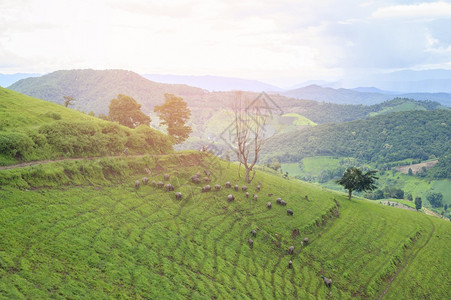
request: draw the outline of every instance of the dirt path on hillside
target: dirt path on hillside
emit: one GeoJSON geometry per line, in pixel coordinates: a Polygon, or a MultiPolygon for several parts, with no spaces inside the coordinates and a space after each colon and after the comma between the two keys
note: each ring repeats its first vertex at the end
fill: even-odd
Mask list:
{"type": "Polygon", "coordinates": [[[417,164],[407,165],[397,167],[394,169],[402,173],[407,174],[410,167],[412,170],[413,174],[415,174],[421,171],[422,167],[426,167],[424,168],[428,169],[432,168],[437,162],[438,164],[438,160],[434,160],[434,161],[425,162],[417,164]]]}
{"type": "MultiPolygon", "coordinates": [[[[53,160],[48,160],[34,161],[17,164],[10,165],[6,166],[0,166],[0,170],[5,170],[10,169],[27,167],[35,165],[39,165],[44,164],[58,162],[67,161],[88,160],[92,160],[104,158],[116,158],[125,157],[124,155],[116,155],[114,156],[103,156],[93,157],[71,158],[64,158],[53,160]]],[[[141,157],[146,156],[143,154],[139,154],[141,155],[128,155],[127,157],[141,157]]],[[[161,155],[151,155],[154,156],[163,156],[161,155]]]]}

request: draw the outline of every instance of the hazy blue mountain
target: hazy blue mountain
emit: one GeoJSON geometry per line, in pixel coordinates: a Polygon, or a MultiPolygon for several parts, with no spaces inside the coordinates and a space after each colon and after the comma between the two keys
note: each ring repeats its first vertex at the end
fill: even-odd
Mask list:
{"type": "Polygon", "coordinates": [[[388,90],[397,91],[405,93],[421,93],[425,92],[436,93],[451,93],[451,70],[437,69],[433,69],[431,70],[404,70],[383,74],[379,74],[370,76],[364,80],[372,85],[384,90],[388,90]]]}
{"type": "Polygon", "coordinates": [[[4,74],[0,73],[0,86],[5,87],[7,87],[16,82],[22,79],[32,77],[37,77],[42,75],[43,74],[33,73],[22,73],[8,74],[4,74]]]}
{"type": "Polygon", "coordinates": [[[185,84],[191,86],[197,87],[211,91],[229,91],[236,90],[260,92],[264,91],[267,92],[273,91],[277,92],[283,90],[280,88],[260,81],[237,78],[205,75],[206,76],[197,76],[169,75],[155,74],[143,74],[142,76],[150,80],[163,83],[174,84],[185,84]]]}
{"type": "MultiPolygon", "coordinates": [[[[370,92],[378,90],[365,88],[365,92],[353,89],[347,89],[341,88],[337,89],[315,85],[311,85],[309,86],[284,92],[281,94],[291,98],[313,100],[323,102],[327,102],[339,104],[361,104],[370,105],[379,103],[393,99],[394,95],[393,92],[379,91],[381,92],[370,92]]],[[[429,100],[438,102],[443,105],[451,106],[451,94],[447,93],[400,93],[395,96],[402,98],[408,98],[416,100],[429,100]]]]}

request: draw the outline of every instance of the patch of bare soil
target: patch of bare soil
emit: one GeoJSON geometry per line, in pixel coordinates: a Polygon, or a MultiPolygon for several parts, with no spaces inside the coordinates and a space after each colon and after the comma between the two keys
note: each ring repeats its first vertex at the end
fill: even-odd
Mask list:
{"type": "Polygon", "coordinates": [[[415,211],[416,210],[412,208],[400,203],[393,201],[381,201],[381,204],[385,205],[399,208],[404,209],[415,211]]]}
{"type": "Polygon", "coordinates": [[[403,166],[395,167],[395,170],[405,174],[408,174],[409,167],[410,169],[411,167],[413,174],[419,173],[417,172],[421,171],[422,167],[426,167],[424,168],[428,169],[432,168],[437,162],[438,164],[438,160],[434,160],[434,161],[425,162],[417,164],[407,165],[403,166]]]}

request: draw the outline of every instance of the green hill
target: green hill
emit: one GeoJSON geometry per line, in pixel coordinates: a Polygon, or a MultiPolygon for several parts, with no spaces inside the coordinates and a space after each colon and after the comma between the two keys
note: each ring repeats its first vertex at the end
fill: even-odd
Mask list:
{"type": "Polygon", "coordinates": [[[22,79],[7,88],[41,99],[58,103],[63,103],[63,96],[72,96],[76,101],[74,104],[78,109],[87,112],[92,111],[107,114],[109,102],[119,94],[125,94],[130,96],[143,105],[143,110],[148,113],[157,104],[164,101],[164,93],[169,93],[184,97],[191,95],[202,95],[204,90],[184,85],[159,83],[148,80],[133,72],[122,70],[97,70],[88,69],[84,70],[64,70],[58,71],[39,77],[22,79]]]}
{"type": "Polygon", "coordinates": [[[378,115],[367,119],[337,124],[324,124],[291,133],[279,135],[269,140],[264,149],[266,156],[277,156],[281,162],[297,162],[306,157],[319,155],[323,156],[330,155],[337,157],[351,157],[356,158],[363,162],[384,163],[400,161],[406,159],[418,159],[423,160],[433,157],[441,157],[451,149],[449,130],[451,122],[451,110],[436,110],[434,111],[412,111],[378,115]],[[279,145],[285,145],[282,149],[279,145]]]}
{"type": "Polygon", "coordinates": [[[105,121],[53,103],[33,98],[4,88],[0,88],[0,165],[6,165],[24,161],[51,159],[63,157],[81,157],[115,155],[120,155],[127,146],[130,154],[155,153],[168,153],[172,151],[172,142],[168,136],[158,131],[143,125],[133,130],[115,123],[105,121]]]}
{"type": "Polygon", "coordinates": [[[238,166],[219,160],[213,156],[195,152],[186,152],[165,156],[150,156],[139,158],[109,158],[87,161],[69,161],[11,170],[0,170],[0,298],[88,298],[217,299],[232,298],[255,299],[348,299],[352,298],[417,299],[449,299],[451,294],[447,284],[450,280],[451,254],[451,223],[422,214],[355,199],[348,201],[345,194],[333,192],[295,180],[287,180],[259,171],[253,183],[248,185],[250,194],[258,193],[258,200],[248,200],[243,192],[225,188],[225,181],[242,186],[243,181],[237,177],[238,166]],[[206,169],[211,171],[211,185],[221,184],[221,190],[201,193],[201,185],[191,184],[191,175],[206,169]],[[175,192],[167,192],[150,184],[134,189],[134,182],[147,175],[150,180],[163,181],[164,173],[168,173],[175,192]],[[322,275],[333,280],[331,288],[327,288],[322,279],[322,275]],[[287,203],[287,207],[276,204],[276,197],[282,197],[287,203]],[[227,202],[227,194],[235,195],[235,201],[227,202]],[[182,200],[175,200],[176,191],[183,194],[182,200]],[[293,209],[294,216],[287,216],[286,208],[293,209]],[[293,254],[286,253],[292,244],[295,248],[293,254]],[[268,200],[274,204],[271,210],[266,207],[268,200]],[[248,244],[248,238],[253,238],[253,249],[248,244]],[[261,182],[261,191],[256,190],[257,181],[261,182]],[[252,229],[257,231],[255,238],[251,234],[252,229]],[[145,172],[146,167],[152,171],[150,175],[145,172]],[[287,267],[291,259],[293,268],[287,267]]]}

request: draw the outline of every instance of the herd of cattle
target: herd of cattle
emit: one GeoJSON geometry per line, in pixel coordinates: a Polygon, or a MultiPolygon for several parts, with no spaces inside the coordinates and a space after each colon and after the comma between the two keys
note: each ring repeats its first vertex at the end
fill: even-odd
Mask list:
{"type": "MultiPolygon", "coordinates": [[[[170,175],[165,173],[162,180],[165,182],[152,180],[151,185],[160,189],[163,189],[167,192],[176,190],[171,183],[163,183],[170,180],[170,175]]],[[[141,184],[146,185],[150,182],[148,177],[143,177],[141,181],[136,180],[134,184],[135,189],[139,189],[141,184]]],[[[191,182],[195,184],[201,184],[201,173],[197,172],[196,174],[191,176],[191,182]]],[[[210,176],[211,174],[209,170],[204,170],[205,176],[202,180],[203,182],[207,183],[211,182],[210,176]]],[[[323,276],[322,277],[326,286],[330,288],[333,280],[323,276]]],[[[213,188],[208,184],[207,184],[201,188],[201,192],[210,192],[213,188]]],[[[241,189],[245,194],[246,199],[250,197],[247,186],[243,185],[241,189]]],[[[285,206],[288,204],[281,198],[277,198],[276,203],[281,206],[285,206]]],[[[287,254],[294,254],[295,246],[290,246],[287,250],[287,254]]],[[[176,192],[174,197],[178,200],[181,200],[183,196],[181,192],[176,192]]],[[[231,193],[227,197],[227,201],[231,202],[235,200],[235,198],[231,193]]],[[[251,249],[253,249],[254,243],[253,239],[249,238],[248,243],[251,249]]],[[[310,239],[306,237],[301,243],[304,245],[308,245],[310,239]]],[[[232,186],[231,182],[226,182],[225,187],[231,190],[232,186]]],[[[250,231],[253,237],[257,237],[257,231],[254,229],[250,231]]],[[[293,216],[293,210],[287,209],[287,216],[293,216]]],[[[221,185],[217,184],[214,187],[215,191],[221,190],[221,185]]],[[[233,188],[237,193],[240,189],[239,185],[234,185],[233,188]]],[[[261,190],[261,184],[260,181],[256,187],[257,192],[261,190]]],[[[272,202],[268,202],[266,206],[269,210],[272,208],[272,202]]],[[[288,263],[288,268],[292,268],[293,261],[291,259],[288,263]]],[[[253,198],[256,202],[258,199],[258,195],[253,193],[253,198]]],[[[307,201],[309,196],[304,196],[307,201]]],[[[274,194],[268,194],[268,196],[272,196],[274,194]]]]}

